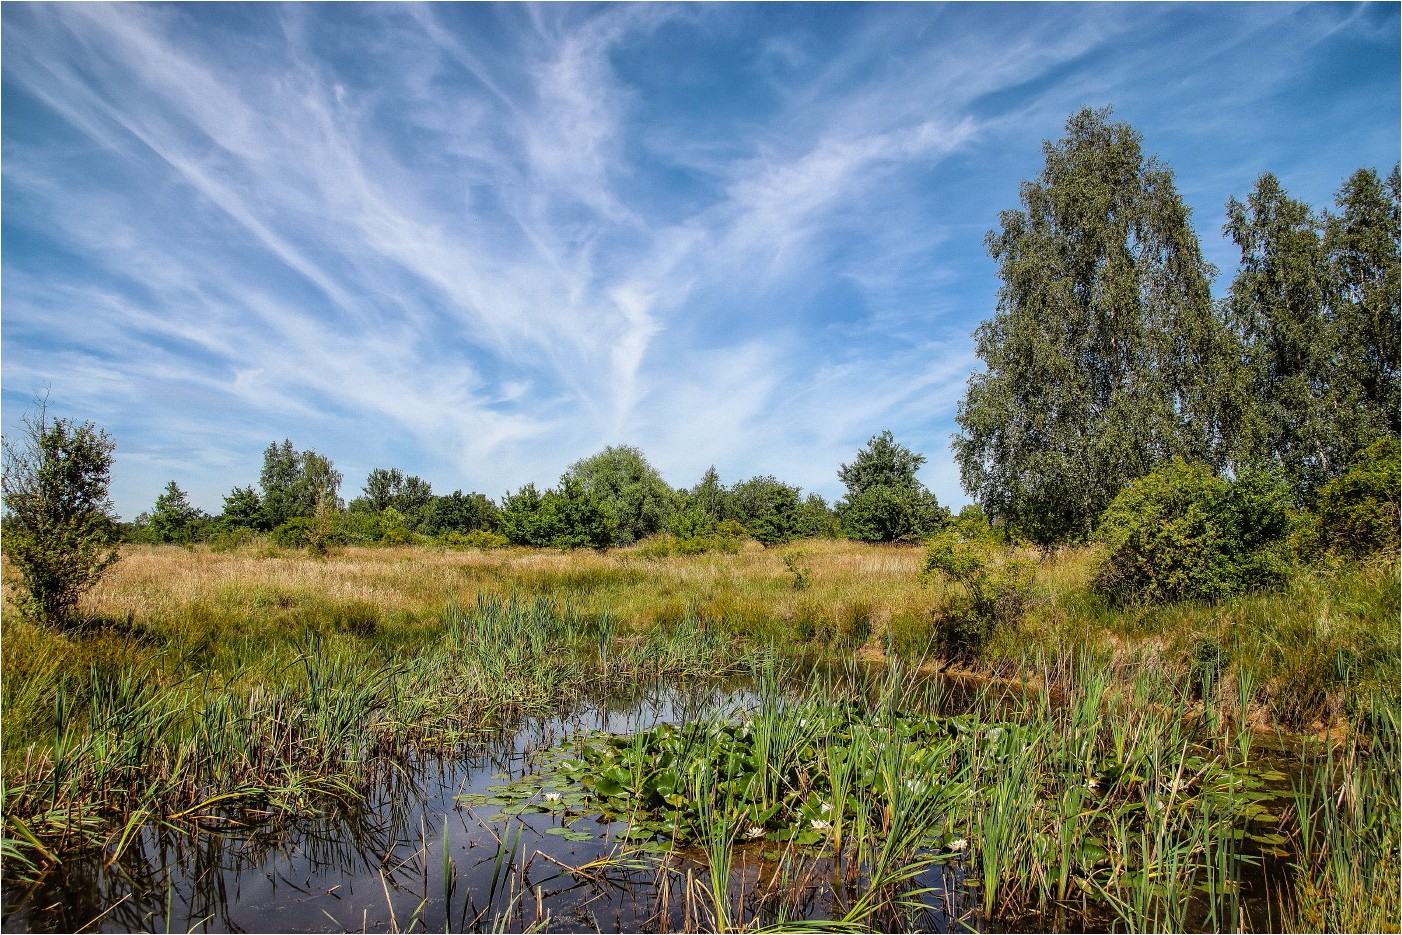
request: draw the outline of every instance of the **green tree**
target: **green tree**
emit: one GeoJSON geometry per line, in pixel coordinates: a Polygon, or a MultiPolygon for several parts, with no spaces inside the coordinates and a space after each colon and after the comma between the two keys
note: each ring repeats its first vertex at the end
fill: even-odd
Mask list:
{"type": "Polygon", "coordinates": [[[787,542],[802,535],[802,506],[799,488],[782,483],[772,476],[755,477],[734,486],[730,491],[736,520],[741,523],[750,536],[766,545],[787,542]]]}
{"type": "Polygon", "coordinates": [[[146,526],[146,536],[151,541],[159,543],[188,543],[198,537],[199,528],[205,519],[203,512],[191,504],[186,493],[172,480],[167,485],[164,492],[158,496],[146,526]]]}
{"type": "Polygon", "coordinates": [[[684,538],[691,537],[702,537],[710,535],[719,523],[734,516],[733,498],[721,482],[715,467],[710,466],[696,486],[678,492],[675,507],[668,525],[673,533],[684,538]]]}
{"type": "Polygon", "coordinates": [[[1249,406],[1239,432],[1238,449],[1242,461],[1270,466],[1286,475],[1300,493],[1312,489],[1328,474],[1336,428],[1330,390],[1334,353],[1328,319],[1329,279],[1319,222],[1305,204],[1289,198],[1274,175],[1264,174],[1244,204],[1230,199],[1224,231],[1242,251],[1241,263],[1224,304],[1227,322],[1241,341],[1249,406]]]}
{"type": "Polygon", "coordinates": [[[430,483],[417,476],[405,476],[398,468],[384,469],[377,468],[370,471],[363,489],[364,499],[373,512],[379,512],[392,507],[402,515],[409,528],[417,528],[425,522],[434,497],[430,483]]]}
{"type": "Polygon", "coordinates": [[[268,528],[275,528],[295,518],[311,518],[324,497],[339,510],[341,504],[338,495],[342,477],[329,460],[313,451],[298,452],[288,439],[280,444],[271,443],[264,453],[264,463],[261,474],[263,521],[268,528]]]}
{"type": "Polygon", "coordinates": [[[838,476],[851,495],[878,487],[886,487],[915,490],[922,486],[916,477],[917,471],[927,462],[925,457],[896,442],[891,431],[885,430],[869,439],[865,447],[859,450],[853,463],[840,465],[838,476]]]}
{"type": "Polygon", "coordinates": [[[837,475],[847,488],[848,494],[836,507],[843,534],[850,538],[874,542],[922,539],[934,533],[948,516],[935,498],[916,477],[916,473],[926,461],[925,457],[896,442],[890,431],[883,431],[870,439],[851,464],[841,465],[837,475]]]}
{"type": "Polygon", "coordinates": [[[540,547],[567,548],[585,547],[603,549],[615,543],[618,535],[615,519],[601,498],[588,489],[578,478],[566,474],[561,480],[559,488],[540,493],[533,484],[527,484],[515,493],[504,496],[501,513],[501,531],[512,544],[540,547]]]}
{"type": "Polygon", "coordinates": [[[976,347],[987,369],[972,376],[957,416],[961,431],[952,441],[964,485],[991,517],[1041,545],[1086,538],[1102,512],[1124,485],[1176,455],[1220,465],[1229,457],[1230,414],[1240,401],[1233,373],[1236,359],[1232,337],[1215,313],[1208,286],[1214,270],[1205,262],[1169,169],[1141,152],[1141,136],[1126,124],[1110,121],[1108,110],[1083,110],[1070,118],[1065,139],[1044,144],[1045,166],[1039,178],[1021,186],[1022,209],[1003,212],[986,242],[1002,279],[996,315],[975,331],[976,347]]]}
{"type": "Polygon", "coordinates": [[[1348,440],[1342,442],[1346,456],[1380,435],[1399,433],[1399,336],[1402,332],[1402,321],[1399,317],[1399,263],[1400,188],[1399,169],[1395,166],[1385,184],[1372,169],[1359,169],[1336,194],[1337,213],[1327,218],[1324,245],[1330,271],[1335,384],[1341,413],[1350,417],[1341,427],[1348,440]]]}
{"type": "Polygon", "coordinates": [[[247,487],[235,487],[224,499],[223,511],[219,519],[220,525],[232,529],[248,529],[265,532],[268,528],[261,497],[251,485],[247,487]]]}
{"type": "Polygon", "coordinates": [[[610,446],[594,456],[578,461],[567,470],[567,476],[575,478],[611,511],[616,520],[618,544],[626,544],[651,535],[665,528],[677,505],[677,494],[649,463],[639,449],[628,446],[610,446]]]}
{"type": "Polygon", "coordinates": [[[803,501],[800,507],[797,520],[798,535],[807,538],[837,538],[841,532],[841,525],[836,512],[820,494],[810,493],[803,501]]]}
{"type": "Polygon", "coordinates": [[[501,526],[500,511],[490,499],[483,494],[475,492],[466,495],[460,490],[455,490],[452,494],[435,497],[427,509],[424,527],[429,534],[438,535],[450,532],[466,533],[478,530],[496,532],[501,526]]]}
{"type": "Polygon", "coordinates": [[[16,606],[21,614],[43,625],[63,629],[72,625],[74,611],[82,594],[94,585],[117,559],[118,533],[108,494],[115,443],[91,422],[77,423],[64,419],[49,419],[46,400],[39,403],[37,412],[24,416],[19,439],[4,439],[3,487],[4,523],[0,544],[18,580],[16,606]]]}

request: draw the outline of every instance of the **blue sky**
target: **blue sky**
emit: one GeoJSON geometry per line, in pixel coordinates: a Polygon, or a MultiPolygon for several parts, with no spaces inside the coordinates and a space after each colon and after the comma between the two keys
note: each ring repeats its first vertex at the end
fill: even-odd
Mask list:
{"type": "Polygon", "coordinates": [[[11,432],[36,392],[49,385],[54,413],[97,421],[118,441],[112,498],[126,518],[149,506],[171,478],[214,513],[231,487],[256,482],[264,447],[284,437],[333,459],[353,497],[371,468],[395,466],[430,480],[437,491],[478,490],[495,497],[528,481],[551,485],[568,464],[609,444],[639,445],[671,484],[689,486],[713,463],[727,483],[765,472],[833,498],[842,493],[835,469],[882,428],[930,459],[920,476],[946,504],[966,503],[947,446],[974,357],[970,332],[995,309],[997,278],[982,239],[1042,165],[1041,147],[1080,106],[1111,106],[1173,170],[1223,291],[1238,257],[1221,235],[1225,202],[1271,170],[1294,196],[1323,209],[1346,176],[1362,165],[1387,172],[1399,157],[1399,5],[1389,4],[341,5],[3,4],[3,278],[0,282],[4,430],[11,432]]]}

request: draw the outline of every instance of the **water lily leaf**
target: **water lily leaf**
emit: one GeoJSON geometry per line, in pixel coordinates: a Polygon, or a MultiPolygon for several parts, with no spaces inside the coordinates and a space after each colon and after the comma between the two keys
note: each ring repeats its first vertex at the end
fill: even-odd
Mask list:
{"type": "Polygon", "coordinates": [[[570,828],[562,827],[553,827],[545,830],[546,834],[562,837],[570,841],[583,841],[592,839],[593,835],[588,832],[575,830],[570,828]]]}

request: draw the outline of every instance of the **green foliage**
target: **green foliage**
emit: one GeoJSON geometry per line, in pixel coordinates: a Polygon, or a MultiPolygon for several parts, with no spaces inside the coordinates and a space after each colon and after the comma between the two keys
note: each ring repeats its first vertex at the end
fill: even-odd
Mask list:
{"type": "Polygon", "coordinates": [[[16,605],[22,615],[42,625],[61,629],[70,626],[79,597],[97,582],[118,557],[115,547],[118,535],[108,496],[114,442],[92,423],[49,418],[44,400],[36,413],[24,416],[19,439],[4,439],[3,495],[4,527],[0,542],[15,577],[16,605]]]}
{"type": "Polygon", "coordinates": [[[392,507],[404,518],[404,522],[410,530],[417,530],[423,525],[435,500],[431,486],[428,482],[417,476],[406,476],[397,468],[385,469],[376,468],[370,471],[363,489],[365,504],[371,512],[381,512],[392,507]]]}
{"type": "Polygon", "coordinates": [[[392,506],[385,508],[379,512],[376,518],[379,531],[379,542],[389,545],[404,545],[415,541],[406,516],[392,506]]]}
{"type": "Polygon", "coordinates": [[[992,528],[972,514],[946,526],[931,537],[927,547],[924,574],[939,573],[959,588],[935,614],[935,638],[942,655],[949,660],[971,661],[977,658],[997,628],[1017,625],[1034,601],[1033,569],[1028,563],[1016,559],[1011,548],[1001,543],[992,528]]]}
{"type": "Polygon", "coordinates": [[[741,541],[751,538],[750,534],[742,524],[732,519],[725,519],[715,525],[714,534],[717,538],[730,540],[741,541]]]}
{"type": "Polygon", "coordinates": [[[713,466],[708,468],[699,482],[691,489],[678,491],[675,509],[668,524],[668,531],[683,539],[700,540],[708,538],[719,525],[726,522],[735,523],[736,507],[733,494],[722,485],[716,470],[713,466]]]}
{"type": "Polygon", "coordinates": [[[1127,486],[1105,513],[1096,535],[1107,550],[1095,577],[1094,588],[1119,603],[1161,603],[1179,600],[1214,600],[1251,589],[1277,584],[1285,577],[1284,539],[1288,529],[1289,490],[1281,480],[1264,472],[1246,472],[1234,481],[1225,480],[1205,465],[1175,461],[1127,486]]]}
{"type": "Polygon", "coordinates": [[[925,457],[895,442],[890,430],[872,437],[850,465],[842,465],[837,474],[848,490],[846,498],[837,505],[837,516],[842,533],[849,538],[872,542],[918,541],[932,534],[948,516],[935,498],[916,478],[915,473],[926,461],[925,457]]]}
{"type": "Polygon", "coordinates": [[[1337,352],[1332,380],[1336,393],[1354,405],[1340,413],[1346,420],[1343,431],[1360,446],[1370,437],[1399,433],[1399,361],[1402,357],[1399,336],[1402,332],[1399,305],[1402,288],[1399,278],[1402,215],[1399,211],[1402,183],[1396,165],[1384,183],[1371,168],[1356,171],[1335,196],[1338,213],[1327,218],[1323,243],[1330,266],[1333,343],[1337,352]]]}
{"type": "Polygon", "coordinates": [[[1068,120],[1066,139],[1044,145],[1046,163],[1040,178],[1021,187],[1022,210],[1006,211],[986,240],[1002,279],[997,314],[976,331],[977,350],[987,370],[972,377],[957,416],[961,431],[953,440],[964,486],[992,517],[1040,545],[1084,539],[1091,533],[1104,509],[1125,485],[1174,455],[1220,464],[1227,460],[1226,415],[1237,403],[1234,341],[1214,312],[1208,285],[1214,270],[1205,261],[1169,169],[1141,153],[1141,136],[1126,124],[1110,122],[1108,111],[1083,110],[1068,120]]]}
{"type": "Polygon", "coordinates": [[[224,499],[224,509],[218,521],[222,527],[230,529],[246,529],[265,532],[268,528],[261,497],[253,487],[248,487],[235,487],[224,499]]]}
{"type": "Polygon", "coordinates": [[[423,530],[438,536],[449,532],[466,533],[477,531],[495,532],[500,529],[500,511],[492,500],[480,493],[474,492],[466,495],[460,490],[455,490],[452,494],[435,497],[428,507],[423,530]]]}
{"type": "Polygon", "coordinates": [[[610,446],[594,456],[581,460],[570,466],[566,475],[576,480],[612,514],[616,522],[616,543],[626,544],[651,535],[665,528],[677,507],[677,495],[648,462],[640,450],[629,446],[610,446]]]}
{"type": "Polygon", "coordinates": [[[802,507],[799,488],[782,483],[772,476],[756,476],[734,486],[730,491],[736,520],[740,521],[751,537],[766,545],[787,542],[803,534],[802,507]]]}
{"type": "Polygon", "coordinates": [[[275,528],[297,517],[311,518],[315,513],[319,502],[325,498],[339,508],[338,491],[342,478],[329,460],[312,451],[298,452],[288,439],[281,444],[273,443],[264,452],[264,464],[260,476],[263,521],[267,528],[275,528]]]}
{"type": "Polygon", "coordinates": [[[1242,250],[1241,265],[1224,306],[1226,318],[1242,342],[1249,398],[1238,433],[1239,457],[1247,462],[1272,466],[1290,481],[1297,505],[1313,502],[1321,485],[1342,472],[1352,454],[1379,436],[1398,432],[1398,211],[1395,172],[1387,187],[1372,170],[1358,170],[1338,193],[1339,216],[1315,216],[1306,205],[1289,198],[1273,175],[1263,175],[1244,205],[1232,199],[1225,230],[1242,250]]]}
{"type": "Polygon", "coordinates": [[[1320,490],[1316,536],[1324,548],[1351,558],[1360,558],[1376,552],[1397,553],[1399,541],[1399,499],[1402,495],[1402,485],[1399,481],[1399,460],[1402,456],[1397,437],[1388,437],[1379,440],[1360,452],[1346,472],[1326,483],[1320,490]]]}
{"type": "Polygon", "coordinates": [[[802,501],[797,520],[798,535],[805,538],[838,538],[841,533],[841,525],[837,512],[829,506],[824,498],[816,493],[811,493],[802,501]]]}
{"type": "Polygon", "coordinates": [[[918,542],[932,535],[948,519],[948,511],[940,506],[934,495],[925,489],[913,490],[881,485],[850,495],[839,504],[839,514],[843,533],[849,538],[870,542],[918,542]]]}
{"type": "Polygon", "coordinates": [[[566,474],[561,480],[559,488],[540,494],[533,484],[527,484],[516,493],[504,496],[501,514],[502,532],[512,544],[559,548],[589,548],[604,549],[615,543],[617,532],[616,521],[601,499],[586,488],[578,478],[566,474]]]}
{"type": "Polygon", "coordinates": [[[697,555],[715,552],[734,554],[741,550],[743,538],[739,537],[719,535],[714,531],[710,534],[681,537],[668,533],[662,533],[651,537],[638,544],[634,553],[639,557],[652,559],[669,557],[675,555],[697,555]]]}
{"type": "Polygon", "coordinates": [[[467,532],[452,530],[439,534],[435,541],[450,548],[464,550],[468,549],[483,550],[489,550],[507,547],[511,542],[506,536],[484,529],[473,529],[467,532]]]}
{"type": "Polygon", "coordinates": [[[914,489],[920,486],[915,474],[926,461],[925,457],[895,442],[893,435],[888,429],[872,437],[850,465],[843,464],[837,474],[851,495],[871,489],[883,487],[905,489],[914,489]]]}
{"type": "Polygon", "coordinates": [[[179,488],[175,481],[170,481],[165,490],[156,500],[154,509],[146,525],[145,540],[156,543],[176,543],[185,544],[200,538],[201,528],[207,519],[203,513],[189,502],[187,494],[179,488]]]}
{"type": "Polygon", "coordinates": [[[302,517],[298,516],[288,520],[272,530],[270,537],[274,544],[283,548],[306,548],[309,544],[313,533],[314,521],[311,517],[302,517]]]}

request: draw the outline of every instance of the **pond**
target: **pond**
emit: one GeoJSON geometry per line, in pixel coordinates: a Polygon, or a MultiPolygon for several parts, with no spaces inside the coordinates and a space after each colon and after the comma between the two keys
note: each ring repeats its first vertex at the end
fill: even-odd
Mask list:
{"type": "MultiPolygon", "coordinates": [[[[570,809],[544,775],[570,758],[607,735],[642,739],[661,725],[737,724],[765,704],[752,682],[734,681],[706,686],[639,685],[627,696],[596,699],[555,717],[525,720],[447,756],[387,765],[367,801],[287,821],[257,823],[256,816],[207,822],[194,835],[150,825],[116,865],[103,866],[100,857],[70,859],[32,885],[6,884],[3,920],[5,931],[96,931],[299,932],[518,931],[581,932],[695,931],[838,918],[852,911],[870,887],[876,850],[861,859],[837,850],[800,847],[798,832],[771,832],[762,840],[731,842],[722,855],[701,840],[670,847],[659,835],[630,831],[630,823],[599,805],[613,789],[585,779],[594,796],[589,805],[570,809]],[[712,883],[712,867],[722,867],[724,885],[712,883]]],[[[876,930],[962,931],[1017,927],[1005,906],[998,925],[986,925],[975,881],[984,869],[963,861],[963,841],[946,833],[899,886],[919,895],[877,907],[862,918],[876,930]]],[[[1281,885],[1265,862],[1237,875],[1236,923],[1269,923],[1270,911],[1260,896],[1281,885]]],[[[1080,897],[1084,910],[1060,918],[1022,916],[1026,928],[1098,929],[1108,922],[1080,897]]],[[[958,711],[960,692],[936,692],[944,716],[958,711]]],[[[1215,927],[1200,906],[1191,912],[1196,927],[1215,927]]],[[[691,807],[679,785],[671,815],[691,807]]],[[[827,827],[811,810],[794,820],[827,827]]]]}

